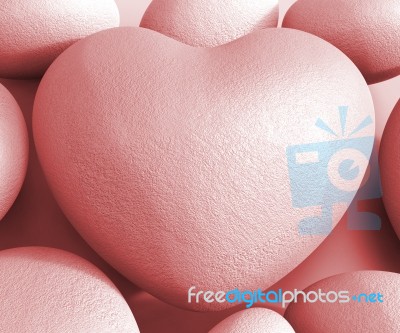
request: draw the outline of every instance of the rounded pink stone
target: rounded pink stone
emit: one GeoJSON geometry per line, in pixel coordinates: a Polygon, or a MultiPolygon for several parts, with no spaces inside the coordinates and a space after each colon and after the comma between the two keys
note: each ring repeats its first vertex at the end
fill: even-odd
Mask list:
{"type": "Polygon", "coordinates": [[[4,332],[23,333],[27,332],[38,333],[46,332],[69,333],[73,332],[120,333],[140,333],[136,322],[127,304],[118,290],[105,275],[94,266],[82,258],[67,252],[50,248],[34,247],[26,247],[0,251],[0,306],[1,310],[0,331],[4,332]]]}
{"type": "Polygon", "coordinates": [[[149,6],[143,17],[140,26],[146,28],[157,31],[186,44],[199,47],[212,47],[227,43],[252,32],[262,29],[272,27],[277,27],[279,13],[278,0],[234,0],[153,0],[149,6]]]}
{"type": "Polygon", "coordinates": [[[385,128],[381,143],[380,154],[380,163],[384,203],[391,222],[398,236],[400,237],[400,99],[392,112],[385,128]]]}
{"type": "Polygon", "coordinates": [[[28,137],[25,121],[19,106],[14,98],[6,88],[0,84],[0,175],[0,219],[2,219],[14,202],[21,189],[25,176],[27,167],[29,150],[28,137]]]}
{"type": "Polygon", "coordinates": [[[283,22],[283,27],[294,28],[311,33],[329,42],[341,50],[353,61],[363,74],[369,84],[375,83],[392,78],[400,74],[400,13],[398,0],[353,0],[349,1],[337,0],[298,0],[288,11],[283,22]]]}
{"type": "Polygon", "coordinates": [[[58,0],[6,0],[1,2],[0,19],[1,24],[0,33],[0,77],[7,78],[29,78],[42,76],[50,64],[67,48],[75,42],[87,36],[105,29],[119,26],[119,13],[116,3],[112,0],[70,0],[66,1],[58,0]]]}
{"type": "Polygon", "coordinates": [[[208,332],[210,333],[295,333],[295,332],[289,323],[280,315],[274,311],[262,308],[252,308],[247,310],[243,310],[232,315],[224,320],[208,332]]]}
{"type": "MultiPolygon", "coordinates": [[[[290,322],[296,333],[329,333],[348,332],[357,333],[374,332],[379,333],[400,332],[400,319],[399,315],[400,300],[399,296],[400,274],[378,271],[358,271],[338,275],[322,280],[306,288],[305,292],[312,291],[318,292],[319,288],[324,292],[336,291],[349,291],[350,302],[346,303],[334,302],[336,303],[325,302],[305,303],[301,300],[297,303],[292,303],[288,308],[285,314],[285,318],[290,322]],[[365,302],[366,296],[359,297],[360,293],[368,295],[368,300],[370,294],[376,294],[375,298],[375,302],[365,302]],[[378,300],[378,292],[382,295],[382,304],[378,300]],[[360,302],[352,300],[353,296],[363,301],[360,302]]],[[[330,296],[332,301],[334,296],[330,296]]]]}

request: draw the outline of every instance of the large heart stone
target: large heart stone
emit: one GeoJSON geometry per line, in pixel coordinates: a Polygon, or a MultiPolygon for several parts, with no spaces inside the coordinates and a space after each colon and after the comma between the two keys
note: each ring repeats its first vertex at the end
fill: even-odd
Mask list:
{"type": "Polygon", "coordinates": [[[40,160],[55,196],[71,222],[94,249],[128,278],[157,297],[179,306],[202,310],[215,310],[227,307],[229,303],[188,302],[188,288],[195,286],[196,290],[265,289],[288,273],[316,248],[339,220],[361,183],[373,144],[374,128],[374,110],[369,90],[361,74],[351,61],[333,46],[310,34],[288,29],[266,29],[215,49],[199,49],[182,44],[153,31],[137,28],[118,28],[96,34],[74,45],[59,57],[46,74],[39,88],[34,107],[34,135],[40,160]]]}

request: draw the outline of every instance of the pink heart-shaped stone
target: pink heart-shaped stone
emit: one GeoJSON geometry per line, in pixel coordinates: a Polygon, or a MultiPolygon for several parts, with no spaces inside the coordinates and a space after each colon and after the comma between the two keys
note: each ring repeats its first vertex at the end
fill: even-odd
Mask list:
{"type": "Polygon", "coordinates": [[[141,27],[148,28],[173,38],[188,45],[202,47],[212,47],[227,43],[252,32],[262,29],[272,27],[277,27],[279,12],[278,0],[233,0],[153,0],[143,16],[141,23],[141,27]]]}
{"type": "Polygon", "coordinates": [[[29,78],[42,76],[54,59],[76,41],[104,29],[115,27],[119,26],[119,14],[117,6],[113,0],[71,0],[67,1],[57,0],[7,0],[1,2],[0,19],[1,24],[0,35],[0,77],[15,78],[29,78]]]}
{"type": "Polygon", "coordinates": [[[42,80],[35,102],[33,120],[35,142],[44,171],[56,198],[69,219],[94,249],[128,278],[159,298],[182,307],[205,310],[227,307],[227,303],[188,303],[187,291],[192,285],[201,290],[227,291],[234,288],[266,289],[294,268],[316,248],[344,213],[346,205],[335,205],[351,200],[360,184],[373,143],[373,104],[368,88],[361,74],[350,60],[329,44],[309,34],[289,29],[267,29],[214,49],[193,48],[146,29],[121,28],[98,33],[74,45],[58,58],[42,80]],[[337,168],[353,177],[348,184],[340,177],[337,168]],[[347,166],[353,160],[360,162],[358,167],[347,166]],[[324,124],[338,133],[333,135],[324,124]],[[338,164],[342,158],[345,165],[338,164]]]}
{"type": "Polygon", "coordinates": [[[2,219],[14,202],[22,186],[25,176],[28,162],[29,146],[27,130],[23,115],[16,101],[9,91],[4,86],[0,84],[0,150],[1,154],[0,165],[0,219],[2,219]]]}
{"type": "Polygon", "coordinates": [[[397,234],[400,238],[400,158],[400,99],[390,116],[382,137],[379,161],[380,162],[384,204],[390,219],[397,234]]]}
{"type": "Polygon", "coordinates": [[[140,333],[136,322],[127,304],[118,290],[106,276],[93,265],[77,256],[67,252],[50,248],[34,247],[26,247],[24,248],[16,248],[0,252],[0,276],[1,280],[0,289],[1,296],[0,301],[2,316],[0,323],[1,332],[23,333],[28,332],[55,332],[60,333],[85,332],[108,333],[112,332],[125,333],[140,333]]]}
{"type": "Polygon", "coordinates": [[[304,301],[304,296],[299,295],[297,303],[291,303],[284,316],[292,325],[296,333],[318,333],[323,332],[327,333],[348,332],[357,333],[372,332],[387,333],[400,331],[400,319],[398,310],[400,305],[399,292],[400,274],[378,271],[358,271],[338,275],[322,280],[305,289],[305,293],[309,295],[307,299],[312,301],[304,301]],[[315,294],[326,294],[320,298],[325,302],[317,301],[313,302],[316,298],[315,294]]]}
{"type": "Polygon", "coordinates": [[[375,83],[392,78],[400,74],[400,13],[398,0],[386,0],[382,1],[370,0],[353,0],[349,1],[335,0],[298,0],[288,11],[283,22],[284,27],[293,28],[308,32],[320,37],[336,46],[348,56],[357,66],[363,74],[369,84],[375,83]]]}

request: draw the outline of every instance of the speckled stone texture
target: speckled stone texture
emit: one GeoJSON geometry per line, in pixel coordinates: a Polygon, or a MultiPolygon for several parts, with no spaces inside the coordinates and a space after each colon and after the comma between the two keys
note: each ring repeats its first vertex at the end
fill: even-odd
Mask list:
{"type": "Polygon", "coordinates": [[[291,326],[282,316],[271,310],[260,308],[251,308],[251,309],[240,311],[229,317],[224,320],[213,328],[209,333],[296,333],[291,326]]]}
{"type": "Polygon", "coordinates": [[[352,301],[349,303],[323,303],[319,302],[315,303],[304,303],[301,301],[295,304],[291,304],[285,313],[285,317],[292,325],[296,333],[335,333],[342,332],[363,333],[367,332],[382,333],[392,333],[400,331],[400,319],[399,315],[400,299],[400,275],[395,273],[376,271],[360,271],[356,272],[346,273],[331,277],[318,282],[307,288],[305,291],[317,291],[321,288],[324,292],[345,290],[349,292],[350,297],[364,293],[368,294],[373,293],[381,293],[383,296],[383,303],[360,303],[352,301]]]}
{"type": "Polygon", "coordinates": [[[384,131],[381,142],[380,157],[380,163],[384,203],[391,222],[399,238],[400,238],[400,99],[392,112],[384,131]]]}
{"type": "Polygon", "coordinates": [[[252,32],[262,29],[272,27],[277,27],[279,13],[278,0],[254,0],[250,1],[246,0],[154,0],[150,4],[143,17],[141,23],[141,27],[147,28],[161,33],[189,45],[201,47],[212,47],[227,43],[252,32]]]}
{"type": "Polygon", "coordinates": [[[26,247],[0,251],[0,305],[1,313],[0,328],[1,332],[23,333],[27,332],[36,333],[60,333],[83,332],[110,333],[140,333],[136,322],[127,304],[117,289],[105,275],[93,265],[77,256],[67,252],[50,248],[36,247],[26,247]]]}
{"type": "Polygon", "coordinates": [[[0,78],[33,78],[42,76],[54,59],[75,42],[98,31],[119,26],[119,14],[117,6],[113,0],[70,0],[66,1],[58,0],[5,0],[1,2],[0,15],[0,78]]]}
{"type": "Polygon", "coordinates": [[[284,27],[302,30],[316,35],[331,43],[345,53],[357,66],[364,75],[368,83],[372,84],[392,78],[400,74],[400,4],[398,0],[318,0],[298,0],[288,11],[283,22],[284,27]]]}
{"type": "Polygon", "coordinates": [[[6,88],[0,84],[0,175],[0,219],[2,219],[14,202],[22,186],[26,173],[29,152],[28,141],[28,136],[25,121],[20,108],[14,98],[6,88]]]}
{"type": "MultiPolygon", "coordinates": [[[[269,287],[293,269],[319,245],[326,235],[299,236],[299,220],[321,214],[321,208],[293,209],[286,152],[287,146],[325,141],[329,150],[333,136],[314,126],[318,118],[340,127],[337,105],[349,105],[348,128],[354,128],[367,116],[374,118],[374,110],[369,90],[361,74],[351,61],[328,43],[307,33],[289,29],[266,29],[214,49],[198,49],[180,43],[148,29],[136,28],[117,28],[99,33],[77,43],[62,54],[50,68],[40,85],[35,102],[33,118],[34,137],[40,161],[57,201],[73,225],[95,250],[129,279],[152,294],[174,305],[199,310],[217,310],[230,304],[187,303],[187,291],[193,285],[202,290],[256,289],[269,287]]],[[[336,224],[345,211],[341,205],[328,223],[336,224]]],[[[374,126],[369,126],[354,136],[374,136],[374,126]]],[[[325,188],[324,197],[329,201],[331,192],[327,183],[318,183],[318,189],[325,188]]]]}

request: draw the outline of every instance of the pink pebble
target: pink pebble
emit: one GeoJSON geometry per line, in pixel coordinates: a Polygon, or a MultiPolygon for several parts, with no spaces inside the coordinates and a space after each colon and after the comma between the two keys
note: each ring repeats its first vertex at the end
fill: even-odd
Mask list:
{"type": "Polygon", "coordinates": [[[1,2],[0,19],[0,77],[15,78],[29,78],[42,76],[54,59],[73,43],[87,36],[104,29],[115,27],[119,26],[119,14],[117,6],[113,0],[70,0],[66,1],[58,0],[7,0],[1,2]]]}
{"type": "Polygon", "coordinates": [[[4,217],[0,225],[0,250],[30,245],[49,247],[55,247],[75,254],[91,262],[105,273],[126,297],[139,288],[131,284],[114,269],[95,253],[93,249],[86,243],[69,222],[62,212],[54,198],[46,181],[36,153],[35,145],[33,144],[31,120],[34,98],[40,81],[33,80],[11,80],[1,79],[0,82],[12,93],[20,107],[27,125],[29,138],[32,142],[29,146],[29,158],[27,172],[20,193],[9,211],[4,217]]]}
{"type": "Polygon", "coordinates": [[[2,219],[14,202],[22,186],[25,176],[27,167],[29,150],[27,130],[24,118],[18,105],[15,99],[5,87],[0,84],[0,175],[0,219],[2,219]]]}
{"type": "Polygon", "coordinates": [[[227,43],[252,32],[262,29],[272,27],[277,27],[279,13],[278,0],[234,0],[153,0],[144,15],[141,23],[141,27],[151,29],[189,45],[201,47],[212,47],[227,43]]]}
{"type": "Polygon", "coordinates": [[[308,32],[320,37],[331,43],[342,51],[353,61],[363,74],[368,83],[372,84],[392,78],[400,74],[400,13],[398,0],[353,0],[349,1],[337,0],[298,0],[288,11],[283,22],[284,27],[293,28],[308,32]]]}
{"type": "MultiPolygon", "coordinates": [[[[369,90],[361,74],[350,60],[328,43],[307,33],[289,29],[265,29],[218,48],[202,49],[190,47],[148,29],[120,28],[101,32],[77,43],[61,55],[50,68],[41,82],[35,101],[33,120],[34,137],[40,160],[55,197],[68,218],[92,247],[121,273],[153,295],[177,306],[200,310],[218,310],[231,305],[227,303],[188,303],[188,289],[194,285],[199,290],[266,289],[293,269],[317,247],[342,216],[346,208],[343,204],[331,215],[322,214],[321,206],[301,208],[293,207],[288,164],[287,147],[323,142],[323,150],[336,149],[336,137],[315,125],[320,118],[341,133],[338,106],[344,104],[350,106],[346,130],[348,134],[366,119],[372,122],[351,137],[367,139],[365,160],[372,150],[374,109],[369,90]],[[327,225],[327,231],[317,235],[301,235],[299,229],[300,220],[311,217],[316,227],[327,225]]],[[[321,182],[310,190],[322,191],[323,202],[333,200],[328,178],[337,183],[337,177],[324,169],[321,182]]],[[[353,182],[353,196],[360,183],[360,179],[353,182]]],[[[306,172],[307,179],[315,179],[314,172],[306,172]]],[[[360,168],[361,179],[365,170],[360,168]]]]}
{"type": "MultiPolygon", "coordinates": [[[[315,292],[330,293],[330,302],[324,297],[325,302],[304,303],[302,295],[299,302],[290,304],[284,316],[292,325],[296,333],[336,333],[340,332],[363,333],[369,332],[380,333],[391,333],[400,332],[400,319],[399,315],[400,301],[399,294],[400,274],[378,271],[359,271],[334,276],[320,281],[306,288],[305,292],[315,292]],[[332,292],[340,293],[348,292],[349,302],[333,302],[335,296],[332,292]]],[[[315,299],[314,295],[309,299],[315,299]]],[[[344,296],[339,299],[344,300],[344,296]]]]}
{"type": "Polygon", "coordinates": [[[400,99],[392,112],[385,128],[381,143],[380,156],[380,163],[384,204],[390,219],[397,234],[400,238],[400,99]]]}
{"type": "Polygon", "coordinates": [[[209,333],[296,333],[291,326],[282,316],[271,310],[260,308],[253,308],[251,309],[245,310],[238,312],[224,320],[213,328],[209,333]]]}
{"type": "Polygon", "coordinates": [[[140,333],[136,322],[127,304],[117,289],[107,277],[93,265],[77,256],[67,252],[50,248],[34,247],[27,247],[23,248],[16,248],[0,252],[0,303],[1,313],[0,332],[23,333],[27,332],[48,333],[52,332],[63,333],[79,332],[114,333],[140,333]]]}

